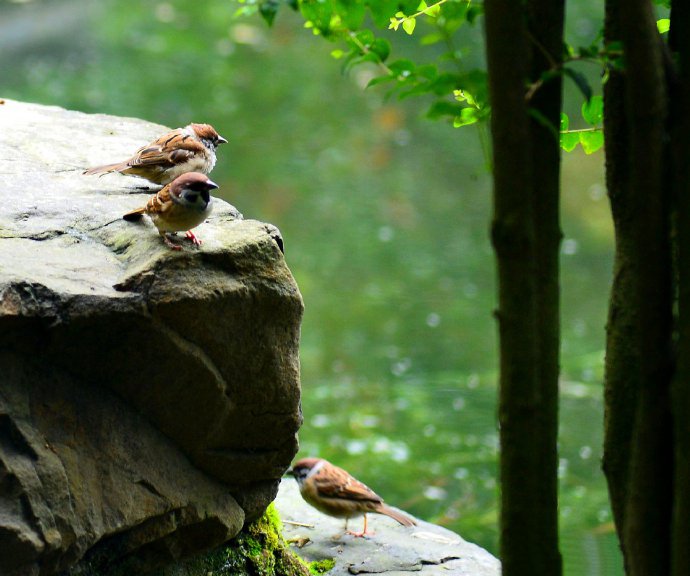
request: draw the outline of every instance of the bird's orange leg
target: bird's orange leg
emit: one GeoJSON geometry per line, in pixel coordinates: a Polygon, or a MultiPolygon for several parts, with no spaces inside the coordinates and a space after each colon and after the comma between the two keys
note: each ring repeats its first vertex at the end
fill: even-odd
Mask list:
{"type": "Polygon", "coordinates": [[[164,241],[166,245],[170,247],[172,249],[178,251],[179,251],[183,248],[181,246],[174,243],[170,240],[166,233],[162,232],[160,234],[164,241]]]}
{"type": "Polygon", "coordinates": [[[374,534],[374,532],[370,531],[371,532],[367,532],[367,517],[365,513],[364,516],[364,524],[362,532],[358,532],[348,531],[346,533],[351,535],[355,537],[364,537],[368,534],[374,534]]]}
{"type": "Polygon", "coordinates": [[[187,239],[191,240],[192,241],[194,245],[199,246],[202,244],[202,241],[196,237],[192,231],[190,230],[191,231],[187,231],[185,235],[187,239]]]}

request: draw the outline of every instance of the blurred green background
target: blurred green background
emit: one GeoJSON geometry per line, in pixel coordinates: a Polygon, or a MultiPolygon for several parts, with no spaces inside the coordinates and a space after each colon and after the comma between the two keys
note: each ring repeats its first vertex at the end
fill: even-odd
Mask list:
{"type": "MultiPolygon", "coordinates": [[[[387,99],[382,91],[362,89],[371,76],[365,67],[344,76],[329,51],[336,47],[306,31],[299,16],[284,9],[271,30],[256,18],[233,18],[238,5],[228,0],[185,1],[83,0],[0,0],[0,97],[57,105],[84,111],[138,117],[175,127],[192,121],[212,123],[230,142],[221,148],[213,179],[221,185],[222,195],[247,217],[272,222],[282,230],[288,263],[303,293],[306,308],[301,348],[304,424],[300,434],[301,456],[321,455],[344,467],[382,494],[388,502],[432,522],[441,524],[498,554],[497,503],[496,353],[494,264],[488,236],[491,182],[476,126],[461,129],[424,119],[425,101],[387,99]]],[[[561,523],[566,575],[622,575],[603,475],[600,471],[604,329],[611,268],[612,233],[603,179],[603,155],[585,156],[579,151],[565,155],[563,169],[562,330],[562,397],[560,437],[561,523]]],[[[571,3],[567,21],[572,44],[589,44],[599,31],[601,3],[583,0],[571,3]]],[[[481,63],[481,27],[466,29],[464,58],[469,67],[481,63]]],[[[416,40],[400,32],[393,39],[398,53],[417,51],[416,40]]],[[[566,109],[577,111],[579,98],[568,85],[566,109]]]]}

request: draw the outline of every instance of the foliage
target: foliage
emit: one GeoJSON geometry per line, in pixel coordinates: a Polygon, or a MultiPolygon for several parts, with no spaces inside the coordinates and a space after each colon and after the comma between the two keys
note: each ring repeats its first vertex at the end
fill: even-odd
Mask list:
{"type": "MultiPolygon", "coordinates": [[[[331,51],[333,57],[342,60],[343,71],[347,71],[357,65],[368,64],[374,66],[369,86],[387,85],[389,95],[396,95],[402,99],[414,96],[432,97],[427,116],[434,119],[449,119],[456,128],[475,124],[487,120],[490,115],[486,72],[481,68],[467,68],[459,37],[468,25],[474,25],[483,14],[483,3],[470,0],[439,0],[430,4],[423,0],[338,0],[331,2],[312,0],[236,0],[242,5],[237,13],[245,15],[258,12],[271,26],[282,3],[299,10],[313,33],[345,46],[331,51]],[[369,23],[382,30],[403,31],[411,36],[417,32],[420,49],[437,45],[443,48],[427,52],[417,60],[406,58],[391,59],[392,48],[390,40],[372,30],[369,23]]],[[[600,68],[604,83],[610,69],[623,67],[622,48],[617,42],[606,46],[600,33],[591,45],[575,47],[565,44],[563,64],[556,64],[553,55],[548,56],[554,63],[551,69],[526,88],[526,98],[530,100],[543,84],[558,75],[571,79],[584,97],[581,120],[586,127],[571,130],[568,115],[562,115],[560,127],[550,126],[554,134],[558,134],[562,149],[570,153],[579,143],[587,155],[596,152],[604,145],[602,96],[595,96],[586,75],[571,66],[578,62],[589,62],[600,68]]],[[[670,20],[662,17],[657,23],[660,33],[668,33],[670,20]]],[[[666,0],[657,0],[657,5],[668,6],[666,0]]]]}
{"type": "MultiPolygon", "coordinates": [[[[458,127],[476,123],[487,118],[489,113],[486,73],[480,67],[466,67],[466,56],[457,44],[458,37],[470,26],[476,23],[483,11],[482,4],[469,0],[441,0],[429,5],[422,0],[381,0],[340,0],[333,2],[320,2],[316,0],[302,0],[296,5],[313,33],[344,46],[332,51],[332,56],[342,61],[342,70],[347,71],[358,65],[369,65],[372,76],[368,86],[387,85],[389,95],[395,95],[402,99],[414,96],[426,96],[432,99],[428,115],[433,118],[448,118],[458,127]],[[409,35],[415,34],[427,60],[418,62],[410,58],[391,58],[392,48],[389,30],[395,31],[399,28],[409,35]],[[369,24],[379,29],[380,33],[376,34],[369,24]]],[[[245,14],[258,11],[268,23],[272,23],[280,4],[274,0],[239,0],[243,6],[238,13],[245,14]]]]}
{"type": "Polygon", "coordinates": [[[569,130],[569,118],[565,113],[561,113],[560,140],[561,148],[568,152],[574,150],[579,143],[586,154],[590,154],[600,149],[603,145],[604,140],[602,127],[603,117],[603,98],[600,96],[594,96],[582,104],[582,118],[591,126],[587,128],[576,130],[569,130]]]}

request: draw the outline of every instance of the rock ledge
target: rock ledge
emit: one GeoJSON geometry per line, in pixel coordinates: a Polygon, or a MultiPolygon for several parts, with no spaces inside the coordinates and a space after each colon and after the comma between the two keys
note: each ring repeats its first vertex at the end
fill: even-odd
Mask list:
{"type": "Polygon", "coordinates": [[[122,558],[138,558],[143,570],[215,546],[237,534],[245,520],[257,517],[275,496],[280,477],[297,450],[296,432],[301,424],[298,347],[303,301],[283,257],[279,233],[271,225],[245,220],[230,204],[215,199],[212,217],[196,230],[204,245],[175,253],[164,245],[150,222],[134,225],[121,220],[122,213],[142,205],[151,192],[135,188],[145,181],[114,174],[102,178],[82,176],[83,168],[125,156],[168,129],[139,120],[87,114],[6,100],[0,110],[0,268],[0,550],[0,574],[7,576],[46,576],[67,568],[105,545],[122,558]]]}

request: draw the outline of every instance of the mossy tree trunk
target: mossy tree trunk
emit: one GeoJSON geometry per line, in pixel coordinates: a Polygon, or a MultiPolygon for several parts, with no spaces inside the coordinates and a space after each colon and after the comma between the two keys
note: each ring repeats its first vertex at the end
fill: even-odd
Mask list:
{"type": "MultiPolygon", "coordinates": [[[[605,88],[605,116],[607,179],[616,235],[615,268],[608,323],[606,368],[604,469],[608,481],[613,512],[628,574],[649,576],[671,574],[671,522],[673,506],[674,440],[670,401],[671,383],[674,373],[672,341],[674,295],[671,224],[672,204],[671,158],[668,125],[668,77],[664,72],[670,65],[657,30],[653,8],[649,0],[607,0],[605,34],[607,42],[623,42],[626,70],[613,72],[605,88]]],[[[682,258],[677,265],[682,270],[682,258]]]]}
{"type": "Polygon", "coordinates": [[[545,84],[528,101],[527,86],[538,79],[543,71],[555,68],[562,54],[563,3],[532,0],[524,4],[510,0],[488,0],[485,4],[487,53],[492,111],[492,133],[494,160],[494,210],[492,237],[498,265],[499,305],[497,312],[500,344],[500,385],[499,416],[501,439],[501,555],[504,575],[530,574],[555,576],[561,573],[561,559],[558,547],[557,508],[557,450],[559,322],[558,255],[561,236],[558,216],[560,153],[554,127],[558,127],[561,104],[561,80],[557,78],[545,84]]]}

